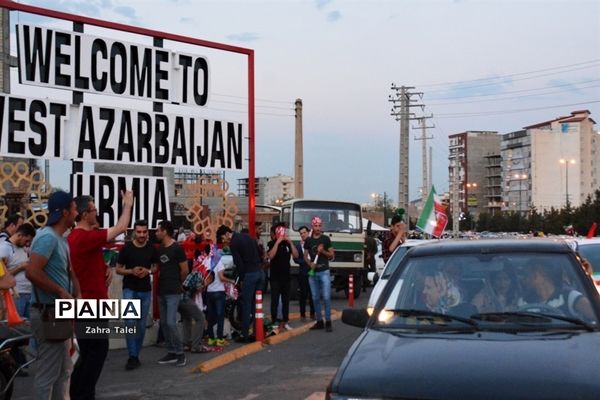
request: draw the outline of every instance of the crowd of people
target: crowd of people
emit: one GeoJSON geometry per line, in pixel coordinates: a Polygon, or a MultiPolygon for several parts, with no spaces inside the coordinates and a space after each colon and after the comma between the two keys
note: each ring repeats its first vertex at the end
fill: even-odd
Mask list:
{"type": "MultiPolygon", "coordinates": [[[[301,241],[295,243],[290,239],[284,224],[274,225],[271,230],[271,240],[264,249],[257,237],[246,231],[234,232],[229,226],[220,226],[213,237],[210,228],[199,234],[177,235],[171,221],[160,221],[155,232],[156,244],[151,238],[148,223],[143,220],[133,221],[133,228],[112,263],[104,255],[110,243],[127,232],[131,222],[134,193],[129,191],[121,193],[121,215],[114,226],[106,228],[99,227],[96,204],[91,196],[72,197],[69,193],[58,191],[49,195],[47,222],[45,226],[37,230],[19,214],[8,217],[0,237],[0,258],[6,267],[6,273],[0,276],[0,289],[11,289],[19,315],[30,320],[37,366],[34,381],[35,398],[93,399],[109,348],[108,336],[87,336],[82,333],[91,320],[75,319],[73,328],[66,333],[48,332],[54,316],[56,299],[107,299],[114,272],[122,277],[122,298],[140,300],[140,318],[124,321],[129,329],[126,338],[128,357],[124,369],[132,370],[142,366],[140,359],[149,314],[159,321],[158,341],[164,341],[167,353],[158,360],[159,364],[186,365],[185,351],[198,352],[219,351],[229,343],[224,331],[226,294],[240,290],[242,324],[236,342],[247,343],[255,341],[252,328],[255,311],[255,295],[258,290],[265,290],[268,272],[271,296],[271,320],[279,331],[290,330],[289,319],[291,259],[299,264],[300,311],[302,320],[308,317],[316,322],[310,329],[332,331],[331,314],[329,262],[335,255],[329,236],[323,235],[320,218],[313,218],[311,228],[304,226],[300,229],[301,241]],[[231,254],[235,273],[228,274],[222,258],[224,253],[231,254]],[[73,334],[77,340],[79,354],[76,364],[72,364],[73,334]],[[182,330],[178,326],[178,316],[182,322],[182,330]]],[[[106,320],[93,319],[94,326],[109,326],[106,320]]],[[[14,354],[20,365],[25,363],[25,355],[14,354]]]]}

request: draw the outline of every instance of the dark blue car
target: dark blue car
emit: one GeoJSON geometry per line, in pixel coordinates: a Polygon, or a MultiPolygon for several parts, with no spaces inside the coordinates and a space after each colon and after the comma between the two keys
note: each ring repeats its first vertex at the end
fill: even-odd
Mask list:
{"type": "Polygon", "coordinates": [[[560,240],[517,240],[443,241],[411,249],[391,278],[369,318],[365,310],[345,310],[342,317],[345,323],[366,328],[350,349],[327,390],[328,399],[600,399],[600,303],[597,291],[570,247],[560,240]]]}

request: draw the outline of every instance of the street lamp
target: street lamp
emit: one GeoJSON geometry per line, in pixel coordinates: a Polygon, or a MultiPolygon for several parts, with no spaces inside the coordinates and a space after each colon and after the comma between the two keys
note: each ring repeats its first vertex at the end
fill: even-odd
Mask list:
{"type": "MultiPolygon", "coordinates": [[[[387,225],[387,194],[388,193],[384,192],[383,197],[383,216],[384,222],[383,226],[386,227],[387,225]]],[[[382,198],[380,197],[382,196],[378,193],[372,193],[371,196],[374,200],[382,198]]]]}
{"type": "Polygon", "coordinates": [[[573,165],[577,162],[573,159],[568,160],[566,159],[560,159],[559,161],[560,163],[565,165],[565,180],[566,184],[565,189],[565,193],[566,207],[569,208],[569,203],[568,184],[568,168],[569,164],[573,165]]]}

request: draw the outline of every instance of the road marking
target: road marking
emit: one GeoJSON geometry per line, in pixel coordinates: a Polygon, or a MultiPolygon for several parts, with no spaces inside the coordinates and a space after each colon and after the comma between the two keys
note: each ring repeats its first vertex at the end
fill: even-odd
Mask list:
{"type": "Polygon", "coordinates": [[[326,395],[326,393],[324,392],[314,392],[309,396],[304,399],[307,400],[324,400],[326,395]]]}

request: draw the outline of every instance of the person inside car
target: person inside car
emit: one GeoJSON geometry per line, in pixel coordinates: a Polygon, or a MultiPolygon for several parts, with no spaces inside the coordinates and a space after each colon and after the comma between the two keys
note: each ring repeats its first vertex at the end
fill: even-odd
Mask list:
{"type": "Polygon", "coordinates": [[[447,313],[450,308],[458,305],[461,300],[460,292],[452,282],[448,278],[444,272],[433,272],[425,275],[423,286],[423,299],[426,307],[431,311],[447,313]]]}
{"type": "Polygon", "coordinates": [[[568,287],[564,287],[561,269],[551,265],[547,266],[542,265],[538,260],[534,260],[527,268],[524,282],[530,290],[531,299],[526,299],[520,298],[517,305],[521,308],[528,308],[532,310],[537,306],[541,308],[553,308],[557,310],[559,314],[575,317],[583,317],[590,320],[596,319],[591,305],[588,299],[581,293],[568,287]]]}
{"type": "Polygon", "coordinates": [[[476,306],[481,313],[490,312],[507,311],[516,309],[519,296],[519,288],[517,283],[515,274],[507,268],[502,269],[491,274],[491,292],[484,287],[481,291],[476,294],[471,303],[476,306]]]}

